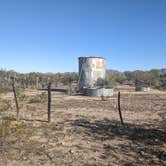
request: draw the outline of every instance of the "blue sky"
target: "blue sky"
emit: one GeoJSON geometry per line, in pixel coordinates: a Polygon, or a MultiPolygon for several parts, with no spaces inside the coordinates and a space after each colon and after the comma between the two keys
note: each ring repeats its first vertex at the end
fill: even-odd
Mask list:
{"type": "Polygon", "coordinates": [[[147,70],[153,68],[161,68],[166,67],[166,0],[0,0],[0,68],[13,69],[19,72],[30,72],[34,71],[45,72],[53,72],[78,71],[78,62],[77,58],[80,56],[104,56],[107,60],[107,69],[128,70],[134,70],[138,69],[147,70]]]}

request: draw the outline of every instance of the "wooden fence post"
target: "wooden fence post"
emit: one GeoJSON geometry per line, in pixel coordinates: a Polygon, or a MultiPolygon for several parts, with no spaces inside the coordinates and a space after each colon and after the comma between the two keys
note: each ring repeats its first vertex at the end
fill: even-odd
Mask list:
{"type": "Polygon", "coordinates": [[[72,93],[72,82],[70,77],[68,80],[68,95],[71,95],[72,93]]]}
{"type": "Polygon", "coordinates": [[[16,107],[17,115],[17,121],[19,118],[19,109],[17,97],[16,93],[15,84],[15,78],[13,77],[11,77],[12,81],[12,88],[14,96],[15,103],[16,107]]]}
{"type": "Polygon", "coordinates": [[[52,122],[51,121],[51,83],[49,83],[48,86],[48,123],[52,122]]]}
{"type": "Polygon", "coordinates": [[[119,115],[121,122],[121,123],[124,127],[124,124],[121,110],[121,94],[122,93],[118,92],[118,107],[119,115]]]}

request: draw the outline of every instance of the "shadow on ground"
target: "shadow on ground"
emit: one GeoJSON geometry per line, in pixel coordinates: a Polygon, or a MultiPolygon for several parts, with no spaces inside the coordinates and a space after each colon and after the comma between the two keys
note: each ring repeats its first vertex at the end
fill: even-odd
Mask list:
{"type": "MultiPolygon", "coordinates": [[[[91,122],[85,119],[78,119],[74,121],[72,121],[72,125],[76,126],[76,130],[80,130],[84,132],[85,136],[90,136],[93,140],[91,141],[95,141],[97,140],[102,141],[101,143],[106,140],[118,140],[123,142],[118,144],[118,148],[120,149],[119,153],[122,154],[129,155],[130,157],[137,158],[138,156],[147,162],[147,164],[154,165],[158,165],[159,162],[161,165],[165,164],[166,160],[166,151],[162,149],[166,143],[166,130],[163,125],[162,127],[161,125],[161,129],[156,128],[158,129],[149,128],[146,126],[141,126],[128,123],[127,123],[124,128],[119,122],[115,121],[111,121],[107,119],[101,120],[102,121],[97,120],[93,122],[91,122]]],[[[125,161],[124,161],[123,165],[127,164],[129,162],[125,161]]],[[[110,149],[108,147],[107,151],[110,149]]],[[[163,124],[162,121],[161,124],[163,124]]]]}
{"type": "Polygon", "coordinates": [[[141,142],[146,144],[155,145],[159,145],[166,143],[166,130],[161,129],[157,129],[145,128],[145,127],[132,124],[129,123],[125,124],[125,129],[119,122],[115,121],[111,121],[107,119],[103,119],[105,120],[91,122],[85,119],[77,119],[79,120],[72,121],[72,125],[81,127],[85,132],[88,135],[94,137],[94,139],[104,140],[108,140],[118,138],[116,137],[128,139],[134,141],[141,142]]]}

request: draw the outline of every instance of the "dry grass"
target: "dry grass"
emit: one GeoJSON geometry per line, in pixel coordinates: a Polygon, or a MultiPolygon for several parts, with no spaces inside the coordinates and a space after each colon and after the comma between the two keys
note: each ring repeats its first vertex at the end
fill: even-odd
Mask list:
{"type": "MultiPolygon", "coordinates": [[[[79,96],[67,96],[60,94],[53,93],[52,98],[52,121],[49,125],[47,122],[47,103],[41,102],[29,102],[29,99],[40,95],[41,93],[35,91],[31,92],[25,92],[26,100],[22,100],[24,106],[20,111],[21,120],[17,122],[14,119],[10,120],[10,130],[5,136],[0,138],[0,146],[1,151],[0,156],[0,163],[8,165],[72,165],[76,166],[81,165],[90,165],[94,166],[109,165],[166,165],[166,93],[152,92],[154,93],[142,93],[126,92],[122,93],[122,110],[124,121],[126,126],[124,129],[119,122],[119,118],[117,108],[117,93],[112,97],[102,101],[101,98],[95,98],[79,96]]],[[[8,116],[14,116],[14,110],[9,110],[10,114],[8,116]]],[[[5,99],[9,99],[12,94],[7,94],[8,97],[4,96],[5,99]]]]}

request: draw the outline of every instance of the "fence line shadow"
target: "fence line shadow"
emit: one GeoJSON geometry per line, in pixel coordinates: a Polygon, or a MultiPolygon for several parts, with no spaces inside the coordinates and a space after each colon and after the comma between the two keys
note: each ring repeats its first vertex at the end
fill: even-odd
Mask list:
{"type": "Polygon", "coordinates": [[[148,129],[143,127],[143,126],[136,125],[129,123],[125,123],[126,127],[124,129],[118,121],[111,121],[107,119],[94,121],[95,122],[91,122],[85,119],[78,119],[71,122],[73,126],[80,127],[84,130],[86,134],[94,138],[94,139],[105,140],[114,139],[118,137],[121,138],[125,138],[133,141],[140,142],[145,144],[149,144],[153,145],[157,144],[157,145],[166,143],[166,130],[160,129],[148,129]]]}

